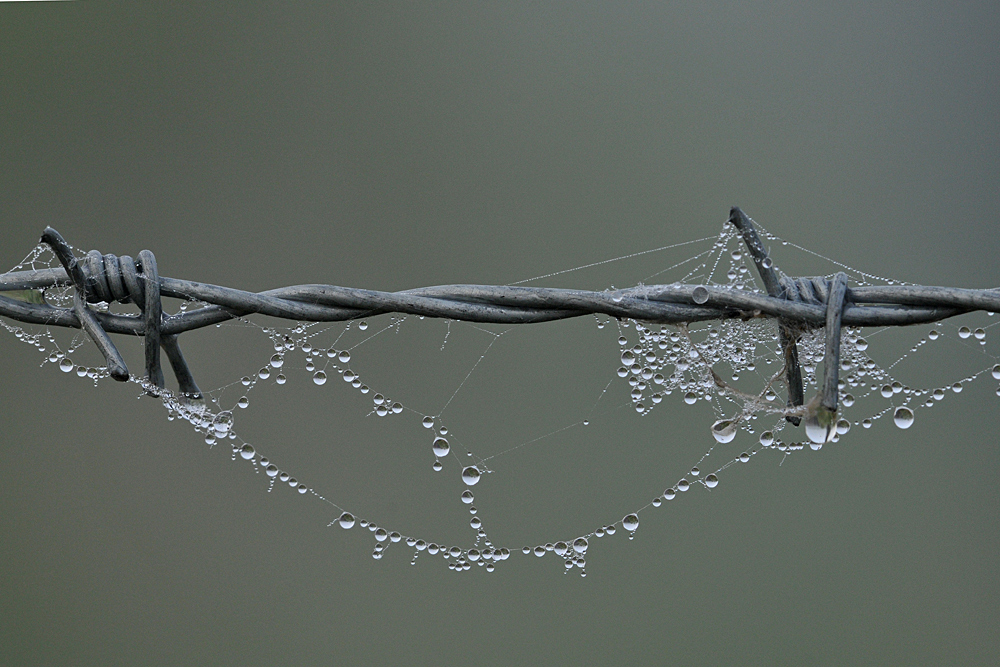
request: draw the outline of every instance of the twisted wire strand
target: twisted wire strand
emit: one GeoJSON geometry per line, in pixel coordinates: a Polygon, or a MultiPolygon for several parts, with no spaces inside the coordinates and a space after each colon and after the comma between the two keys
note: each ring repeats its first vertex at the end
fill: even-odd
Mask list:
{"type": "MultiPolygon", "coordinates": [[[[50,246],[63,267],[0,274],[0,292],[72,285],[76,291],[73,309],[24,302],[0,295],[0,315],[28,323],[84,329],[101,350],[113,378],[124,381],[130,376],[107,333],[145,336],[146,374],[152,384],[164,387],[158,349],[164,349],[184,394],[201,396],[179,347],[178,335],[252,313],[299,321],[346,321],[387,313],[399,313],[483,323],[526,324],[597,314],[661,324],[678,324],[711,320],[769,318],[778,320],[785,360],[790,407],[802,406],[801,376],[797,359],[797,341],[804,330],[827,326],[828,337],[832,334],[833,310],[839,315],[836,336],[843,326],[900,326],[933,322],[975,310],[1000,311],[1000,289],[980,290],[918,286],[848,287],[846,276],[790,278],[773,267],[750,219],[738,208],[731,209],[730,221],[741,233],[768,294],[723,287],[679,284],[643,286],[609,292],[519,286],[445,285],[390,292],[315,284],[290,286],[257,293],[159,275],[154,254],[144,249],[135,260],[127,255],[117,256],[92,250],[79,260],[58,232],[48,227],[40,240],[50,246]],[[205,302],[209,305],[174,315],[162,313],[162,296],[205,302]],[[134,303],[140,308],[140,315],[119,315],[89,308],[89,303],[134,303]],[[829,303],[833,292],[837,303],[829,303]]],[[[836,407],[836,394],[825,401],[836,407]]]]}

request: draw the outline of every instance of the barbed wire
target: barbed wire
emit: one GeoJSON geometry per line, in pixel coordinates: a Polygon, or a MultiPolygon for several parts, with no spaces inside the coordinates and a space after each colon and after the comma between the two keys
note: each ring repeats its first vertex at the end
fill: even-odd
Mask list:
{"type": "Polygon", "coordinates": [[[165,350],[183,395],[202,397],[180,350],[178,337],[181,333],[254,314],[308,322],[355,320],[389,312],[483,323],[528,324],[598,314],[658,324],[683,324],[712,320],[768,318],[777,320],[788,394],[789,420],[798,425],[804,400],[797,344],[804,331],[825,327],[827,340],[821,415],[836,414],[841,326],[901,326],[934,322],[975,310],[1000,311],[1000,288],[982,290],[912,285],[850,286],[845,273],[827,277],[790,278],[777,269],[760,240],[752,220],[735,206],[728,221],[740,232],[762,280],[766,294],[732,287],[685,284],[648,285],[605,292],[505,285],[446,285],[390,292],[314,284],[290,286],[257,293],[159,275],[154,253],[145,249],[135,258],[91,251],[78,259],[60,233],[47,227],[40,240],[51,249],[63,267],[0,274],[0,292],[74,286],[73,308],[26,302],[0,295],[0,315],[25,323],[84,329],[105,358],[109,375],[119,381],[129,380],[129,371],[108,333],[144,336],[147,379],[158,388],[165,386],[158,350],[165,350]],[[178,314],[164,314],[160,300],[165,296],[210,304],[178,314]],[[134,303],[142,311],[137,315],[116,314],[91,308],[89,303],[134,303]]]}

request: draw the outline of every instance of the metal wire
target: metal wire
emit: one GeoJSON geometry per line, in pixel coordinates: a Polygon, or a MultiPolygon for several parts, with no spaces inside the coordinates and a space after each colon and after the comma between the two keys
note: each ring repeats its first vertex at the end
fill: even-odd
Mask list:
{"type": "Polygon", "coordinates": [[[835,410],[840,326],[900,326],[933,322],[975,310],[1000,311],[1000,288],[980,290],[918,286],[848,287],[845,274],[827,278],[789,278],[774,267],[750,220],[739,208],[732,208],[729,221],[741,232],[768,294],[714,286],[674,284],[645,286],[608,292],[530,287],[475,285],[449,285],[388,292],[323,285],[296,285],[258,293],[160,276],[153,253],[144,249],[136,259],[91,251],[79,260],[58,232],[48,227],[40,238],[57,256],[63,268],[11,272],[0,275],[0,292],[72,285],[76,291],[73,309],[28,303],[0,295],[0,314],[20,322],[84,329],[105,356],[110,376],[123,382],[130,376],[108,333],[145,336],[146,375],[156,387],[164,387],[158,349],[165,351],[184,394],[201,397],[176,339],[183,332],[253,314],[310,322],[353,320],[390,312],[485,323],[526,324],[597,314],[663,324],[678,324],[710,320],[768,318],[778,320],[785,360],[789,407],[802,406],[802,384],[797,355],[797,341],[805,330],[826,326],[831,373],[825,379],[824,405],[835,410]],[[173,315],[162,313],[162,296],[205,302],[211,305],[173,315]],[[121,315],[93,310],[88,304],[114,301],[138,305],[141,315],[121,315]]]}

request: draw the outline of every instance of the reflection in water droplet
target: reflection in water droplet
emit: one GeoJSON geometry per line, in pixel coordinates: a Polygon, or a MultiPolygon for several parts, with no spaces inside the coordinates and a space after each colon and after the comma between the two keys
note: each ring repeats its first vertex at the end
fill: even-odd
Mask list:
{"type": "Polygon", "coordinates": [[[760,434],[759,440],[762,446],[769,447],[773,443],[774,439],[773,433],[770,431],[765,431],[760,434]]]}
{"type": "Polygon", "coordinates": [[[664,493],[664,498],[669,501],[674,499],[676,496],[676,491],[672,488],[667,488],[664,493]]]}
{"type": "Polygon", "coordinates": [[[762,261],[761,263],[763,268],[768,269],[772,268],[773,264],[773,260],[769,257],[765,257],[762,261]]]}
{"type": "Polygon", "coordinates": [[[251,444],[244,444],[240,450],[240,454],[243,459],[248,460],[252,459],[255,455],[255,451],[251,444]]]}
{"type": "Polygon", "coordinates": [[[686,492],[690,487],[690,483],[685,479],[681,479],[677,485],[677,489],[681,492],[686,492]]]}
{"type": "Polygon", "coordinates": [[[481,475],[479,470],[475,466],[470,466],[463,469],[462,474],[462,479],[464,483],[470,486],[477,484],[481,475]]]}
{"type": "Polygon", "coordinates": [[[841,435],[845,434],[850,431],[851,426],[850,422],[846,419],[842,419],[837,422],[836,427],[836,432],[841,435]]]}
{"type": "Polygon", "coordinates": [[[474,494],[469,490],[464,490],[461,496],[462,502],[466,504],[471,504],[474,500],[474,494]]]}
{"type": "Polygon", "coordinates": [[[711,430],[713,437],[720,443],[729,443],[735,438],[737,429],[735,420],[722,419],[717,421],[712,425],[711,430]]]}
{"type": "Polygon", "coordinates": [[[283,366],[283,354],[274,354],[270,360],[270,365],[275,368],[279,368],[283,366]]]}
{"type": "Polygon", "coordinates": [[[439,437],[434,439],[432,446],[433,453],[438,457],[443,457],[447,455],[451,449],[447,439],[439,437]]]}
{"type": "Polygon", "coordinates": [[[276,383],[280,385],[284,385],[287,380],[286,376],[282,375],[284,374],[279,374],[275,379],[276,383]]]}
{"type": "Polygon", "coordinates": [[[573,550],[577,553],[581,554],[585,553],[588,547],[588,542],[586,538],[580,537],[573,542],[573,550]]]}
{"type": "Polygon", "coordinates": [[[238,408],[239,406],[242,410],[248,407],[249,403],[248,397],[244,396],[242,396],[237,402],[238,408]]]}
{"type": "Polygon", "coordinates": [[[963,339],[967,339],[971,334],[971,330],[966,326],[961,326],[958,331],[958,336],[963,339]]]}
{"type": "Polygon", "coordinates": [[[868,347],[868,342],[863,338],[858,338],[856,344],[856,348],[860,351],[865,351],[868,347]]]}
{"type": "Polygon", "coordinates": [[[702,286],[698,286],[693,289],[692,295],[692,300],[697,304],[706,304],[709,298],[709,293],[706,287],[702,286]]]}
{"type": "Polygon", "coordinates": [[[73,369],[74,365],[72,361],[69,358],[65,357],[59,362],[59,367],[62,372],[68,373],[73,369]]]}
{"type": "Polygon", "coordinates": [[[894,422],[896,426],[902,429],[907,429],[913,424],[914,416],[913,411],[904,406],[896,408],[894,415],[894,422]]]}
{"type": "Polygon", "coordinates": [[[685,403],[690,405],[695,403],[698,399],[697,395],[693,392],[687,392],[684,398],[685,403]]]}
{"type": "Polygon", "coordinates": [[[718,484],[718,477],[713,473],[711,473],[705,477],[705,484],[709,489],[715,488],[718,484]]]}
{"type": "Polygon", "coordinates": [[[301,494],[303,494],[307,493],[308,489],[306,485],[304,484],[299,484],[297,488],[297,491],[301,494]]]}
{"type": "Polygon", "coordinates": [[[993,378],[996,379],[1000,380],[1000,364],[993,366],[991,373],[993,378]]]}
{"type": "Polygon", "coordinates": [[[358,328],[362,331],[367,330],[368,326],[367,322],[363,321],[359,323],[358,328]]]}
{"type": "Polygon", "coordinates": [[[422,421],[423,427],[429,429],[433,427],[434,423],[434,419],[429,416],[425,416],[422,421]]]}
{"type": "Polygon", "coordinates": [[[624,517],[622,521],[623,527],[626,530],[632,532],[636,530],[639,524],[639,520],[637,514],[629,514],[624,517]]]}
{"type": "Polygon", "coordinates": [[[386,530],[380,527],[374,531],[374,536],[377,541],[382,542],[386,540],[388,536],[388,534],[386,530]]]}
{"type": "Polygon", "coordinates": [[[339,517],[339,523],[342,528],[347,529],[352,528],[355,524],[355,518],[351,513],[345,512],[339,517]]]}
{"type": "Polygon", "coordinates": [[[327,379],[327,374],[321,370],[316,372],[313,376],[313,382],[317,385],[322,385],[326,383],[327,379]]]}

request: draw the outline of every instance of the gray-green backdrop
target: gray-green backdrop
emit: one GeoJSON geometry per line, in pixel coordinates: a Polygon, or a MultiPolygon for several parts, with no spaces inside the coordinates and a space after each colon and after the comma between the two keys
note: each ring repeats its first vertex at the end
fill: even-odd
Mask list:
{"type": "MultiPolygon", "coordinates": [[[[311,281],[390,290],[452,282],[503,283],[715,233],[733,203],[782,236],[864,270],[916,283],[974,287],[998,286],[998,10],[992,3],[745,3],[144,3],[0,3],[0,266],[18,263],[50,224],[76,246],[123,254],[152,249],[163,274],[257,290],[311,281]]],[[[515,555],[495,572],[450,573],[442,560],[395,547],[375,562],[368,531],[325,528],[337,512],[282,488],[268,494],[262,476],[175,421],[132,385],[92,384],[60,372],[5,332],[0,341],[0,663],[5,665],[212,664],[998,664],[997,383],[987,376],[918,418],[905,434],[883,422],[815,455],[761,457],[727,474],[713,493],[697,488],[669,507],[647,511],[632,543],[621,534],[592,544],[585,578],[562,574],[561,561],[515,555]]],[[[432,474],[428,431],[364,416],[371,400],[334,383],[318,389],[292,368],[287,386],[255,389],[236,426],[243,436],[337,503],[390,527],[450,543],[469,541],[454,460],[432,474]]],[[[476,493],[481,512],[498,542],[516,547],[587,532],[639,506],[678,478],[706,448],[710,410],[683,406],[674,395],[647,419],[608,419],[502,456],[476,493]]],[[[588,319],[505,333],[456,400],[451,424],[480,452],[493,452],[554,430],[588,410],[617,365],[614,336],[588,319]]],[[[357,349],[358,369],[416,409],[438,410],[484,348],[489,335],[455,324],[444,352],[445,323],[409,321],[394,341],[357,349]]],[[[211,328],[182,338],[200,383],[212,389],[256,370],[271,353],[267,339],[245,328],[211,328]]],[[[990,362],[975,345],[922,352],[900,374],[930,385],[932,372],[951,381],[990,362]]],[[[655,256],[534,284],[625,287],[662,268],[655,256]]],[[[924,332],[879,333],[870,351],[890,363],[924,332]]],[[[788,252],[788,270],[827,272],[832,266],[788,252]]],[[[141,343],[119,340],[133,371],[141,368],[141,343]]]]}

